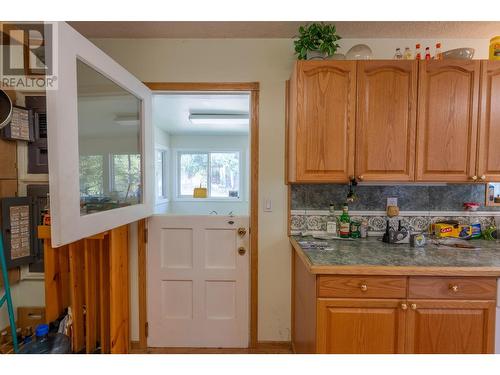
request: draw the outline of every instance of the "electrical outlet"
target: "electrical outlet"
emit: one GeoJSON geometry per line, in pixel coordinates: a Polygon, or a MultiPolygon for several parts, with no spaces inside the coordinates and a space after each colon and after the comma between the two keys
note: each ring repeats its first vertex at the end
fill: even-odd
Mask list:
{"type": "Polygon", "coordinates": [[[387,207],[392,206],[398,206],[398,198],[394,197],[389,197],[391,198],[387,198],[387,207]]]}

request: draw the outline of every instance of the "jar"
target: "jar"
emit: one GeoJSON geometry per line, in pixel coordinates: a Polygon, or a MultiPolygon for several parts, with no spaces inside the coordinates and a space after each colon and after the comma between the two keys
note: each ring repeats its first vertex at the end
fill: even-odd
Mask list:
{"type": "Polygon", "coordinates": [[[500,36],[495,36],[497,37],[493,37],[490,41],[489,54],[489,59],[492,60],[500,60],[500,36]]]}

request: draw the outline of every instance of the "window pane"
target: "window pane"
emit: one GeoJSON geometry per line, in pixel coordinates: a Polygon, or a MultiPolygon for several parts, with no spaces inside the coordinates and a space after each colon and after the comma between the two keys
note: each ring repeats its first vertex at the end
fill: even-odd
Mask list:
{"type": "Polygon", "coordinates": [[[141,158],[139,154],[134,154],[130,155],[113,155],[113,174],[112,178],[113,184],[113,190],[111,193],[111,197],[115,200],[123,202],[126,204],[135,204],[140,202],[140,192],[141,158]]]}
{"type": "Polygon", "coordinates": [[[139,191],[141,187],[141,127],[141,100],[123,88],[82,61],[77,60],[78,132],[78,150],[80,157],[80,214],[84,215],[140,203],[142,195],[139,191]],[[125,154],[114,159],[107,159],[110,154],[125,154]],[[97,157],[87,155],[102,155],[104,159],[97,157]],[[134,155],[129,159],[128,154],[134,155]],[[97,166],[91,164],[102,163],[97,166]]]}
{"type": "Polygon", "coordinates": [[[165,197],[163,184],[164,175],[163,177],[164,169],[164,152],[160,150],[156,150],[155,167],[155,173],[156,185],[157,197],[159,198],[163,198],[165,197]]]}
{"type": "Polygon", "coordinates": [[[85,198],[102,196],[104,193],[103,179],[104,181],[103,160],[103,155],[93,155],[83,156],[80,156],[80,192],[81,198],[85,198]]]}
{"type": "Polygon", "coordinates": [[[220,153],[211,153],[210,156],[211,172],[210,170],[211,196],[214,197],[239,197],[239,181],[240,177],[239,164],[239,152],[222,152],[220,153]]]}
{"type": "Polygon", "coordinates": [[[195,187],[207,187],[208,173],[208,154],[196,153],[188,154],[190,153],[180,153],[180,171],[179,175],[180,189],[180,195],[188,196],[192,196],[195,187]]]}

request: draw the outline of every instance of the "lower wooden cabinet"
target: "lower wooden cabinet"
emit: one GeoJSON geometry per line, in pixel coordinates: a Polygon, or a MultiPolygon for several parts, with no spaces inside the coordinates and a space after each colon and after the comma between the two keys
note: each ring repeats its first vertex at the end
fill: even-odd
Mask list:
{"type": "Polygon", "coordinates": [[[418,276],[330,275],[310,273],[298,255],[294,253],[292,293],[292,340],[294,352],[301,353],[344,354],[394,354],[398,353],[417,354],[481,354],[494,353],[497,282],[496,277],[466,276],[418,276]]]}
{"type": "Polygon", "coordinates": [[[406,352],[420,354],[478,354],[494,352],[494,339],[495,303],[490,301],[424,300],[409,300],[409,306],[406,323],[407,329],[406,352]]]}
{"type": "Polygon", "coordinates": [[[405,337],[405,311],[401,307],[402,303],[398,300],[342,299],[318,299],[317,308],[318,317],[317,324],[317,353],[328,354],[389,354],[404,353],[405,337]]]}

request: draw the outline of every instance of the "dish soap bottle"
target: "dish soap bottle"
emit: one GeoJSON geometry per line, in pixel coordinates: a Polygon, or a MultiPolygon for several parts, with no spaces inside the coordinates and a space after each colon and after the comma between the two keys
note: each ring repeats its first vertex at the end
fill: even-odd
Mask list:
{"type": "Polygon", "coordinates": [[[327,232],[328,234],[337,235],[337,220],[335,216],[335,210],[334,205],[332,202],[329,206],[329,215],[327,219],[327,232]]]}
{"type": "Polygon", "coordinates": [[[339,219],[340,223],[340,227],[339,236],[342,238],[349,238],[350,232],[350,217],[348,213],[348,205],[346,202],[343,206],[343,210],[342,214],[339,219]]]}

